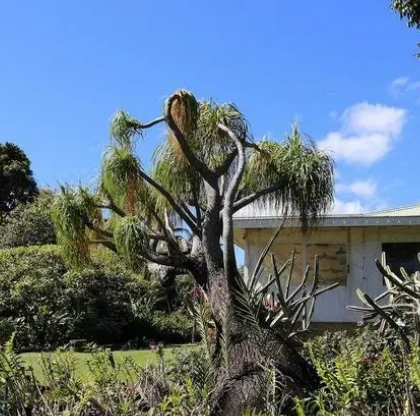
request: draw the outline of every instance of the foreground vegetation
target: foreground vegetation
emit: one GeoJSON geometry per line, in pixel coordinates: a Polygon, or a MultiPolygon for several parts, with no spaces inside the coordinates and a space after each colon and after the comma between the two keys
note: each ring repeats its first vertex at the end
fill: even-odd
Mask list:
{"type": "MultiPolygon", "coordinates": [[[[39,356],[14,354],[9,342],[0,354],[0,390],[3,395],[1,415],[115,415],[139,416],[154,415],[210,415],[209,401],[213,386],[211,365],[203,345],[200,349],[183,347],[165,351],[118,352],[111,353],[97,349],[88,355],[65,351],[39,356]],[[41,357],[35,368],[33,359],[41,357]]],[[[376,329],[367,328],[350,337],[345,333],[326,334],[311,341],[305,347],[305,354],[312,359],[322,380],[321,388],[301,397],[295,397],[292,405],[285,409],[282,403],[276,401],[276,368],[266,368],[264,408],[258,412],[250,410],[243,415],[277,416],[306,415],[330,416],[373,415],[411,415],[407,389],[414,393],[416,406],[420,405],[420,349],[415,346],[409,355],[405,355],[397,337],[390,334],[383,338],[376,329]]]]}
{"type": "MultiPolygon", "coordinates": [[[[3,398],[1,415],[116,415],[138,416],[191,415],[209,416],[213,413],[211,403],[218,380],[218,367],[215,363],[215,348],[221,348],[224,371],[229,371],[229,358],[225,353],[230,341],[226,328],[232,323],[227,315],[221,330],[223,342],[218,346],[214,341],[210,304],[204,292],[200,291],[193,296],[189,306],[202,339],[201,344],[193,347],[184,346],[168,351],[158,344],[153,345],[150,351],[124,352],[112,352],[90,345],[90,353],[76,353],[69,348],[60,350],[52,354],[18,354],[14,350],[15,337],[6,343],[0,353],[0,391],[3,398]]],[[[388,415],[392,416],[417,415],[420,407],[420,352],[418,310],[420,295],[420,274],[408,275],[401,269],[401,277],[391,272],[384,257],[378,265],[384,276],[387,289],[379,298],[371,299],[367,293],[358,293],[367,306],[359,309],[376,322],[367,325],[351,335],[341,332],[317,337],[304,344],[301,358],[313,364],[314,372],[310,376],[318,379],[315,387],[285,398],[283,389],[286,373],[280,371],[276,365],[270,362],[261,363],[263,371],[259,388],[264,392],[257,410],[250,408],[242,411],[240,416],[353,416],[388,415]]],[[[285,316],[294,302],[281,305],[271,302],[262,309],[258,299],[265,299],[266,295],[258,289],[260,296],[248,298],[251,311],[259,310],[263,315],[247,316],[248,321],[263,329],[264,323],[282,321],[277,329],[287,337],[285,330],[290,322],[285,316]]],[[[303,329],[310,323],[302,321],[303,329]]],[[[295,335],[288,335],[289,339],[296,340],[295,335]]],[[[257,328],[250,328],[250,334],[257,328]]]]}

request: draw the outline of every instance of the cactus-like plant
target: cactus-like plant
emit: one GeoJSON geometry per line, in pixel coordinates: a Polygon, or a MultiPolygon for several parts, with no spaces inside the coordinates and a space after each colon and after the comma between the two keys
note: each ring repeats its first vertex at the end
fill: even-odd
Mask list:
{"type": "Polygon", "coordinates": [[[401,266],[399,275],[393,272],[387,263],[385,253],[383,253],[380,261],[376,259],[376,264],[385,281],[386,289],[383,293],[375,298],[371,298],[370,296],[359,289],[357,291],[358,296],[364,305],[362,306],[348,306],[348,309],[362,313],[362,319],[366,322],[372,321],[378,326],[382,334],[389,328],[394,329],[404,343],[408,350],[410,349],[410,339],[413,339],[417,345],[420,345],[420,272],[418,271],[410,275],[401,266]]]}
{"type": "Polygon", "coordinates": [[[308,265],[303,273],[301,281],[296,287],[292,287],[292,277],[295,261],[295,255],[293,251],[290,257],[280,268],[273,253],[271,257],[271,266],[269,271],[267,283],[262,286],[258,284],[261,276],[266,269],[264,262],[273,243],[279,234],[282,227],[282,224],[273,234],[263,251],[252,274],[247,282],[246,287],[249,292],[249,298],[253,309],[260,318],[260,322],[265,326],[281,332],[283,336],[301,344],[302,342],[300,335],[309,329],[314,313],[316,300],[318,296],[337,287],[339,283],[337,282],[326,287],[319,288],[319,256],[315,256],[313,270],[308,265]]]}

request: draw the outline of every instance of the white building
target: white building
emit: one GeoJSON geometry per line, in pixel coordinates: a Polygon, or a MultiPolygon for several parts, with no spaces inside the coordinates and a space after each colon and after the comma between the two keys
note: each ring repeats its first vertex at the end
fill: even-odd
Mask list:
{"type": "MultiPolygon", "coordinates": [[[[301,280],[303,271],[307,264],[311,265],[316,254],[320,255],[320,287],[336,282],[341,283],[337,288],[320,296],[316,305],[313,322],[324,323],[348,323],[360,321],[360,315],[345,308],[349,305],[361,305],[356,293],[357,287],[375,297],[384,291],[383,280],[374,262],[384,250],[387,255],[387,260],[393,271],[398,272],[400,266],[404,266],[409,273],[420,269],[416,254],[420,252],[420,205],[415,205],[371,213],[352,215],[331,215],[325,216],[304,234],[297,218],[288,217],[283,228],[271,248],[279,264],[288,259],[295,249],[295,266],[292,281],[296,283],[301,280]]],[[[260,255],[274,231],[282,221],[282,215],[272,210],[257,208],[250,206],[234,215],[235,243],[245,251],[245,276],[252,272],[260,255]]]]}

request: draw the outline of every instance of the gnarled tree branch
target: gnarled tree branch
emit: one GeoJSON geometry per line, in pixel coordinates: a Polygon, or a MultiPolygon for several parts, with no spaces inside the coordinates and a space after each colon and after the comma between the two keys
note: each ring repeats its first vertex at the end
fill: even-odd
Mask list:
{"type": "Polygon", "coordinates": [[[282,185],[278,184],[261,190],[242,198],[234,203],[233,206],[233,211],[234,213],[255,201],[264,196],[274,192],[280,189],[281,189],[282,185]]]}
{"type": "Polygon", "coordinates": [[[142,123],[138,122],[136,123],[135,128],[140,130],[150,128],[159,123],[166,121],[166,120],[165,116],[161,116],[151,121],[146,123],[142,123]]]}
{"type": "Polygon", "coordinates": [[[191,219],[181,206],[177,204],[173,197],[171,195],[163,186],[159,184],[155,181],[143,171],[139,171],[139,175],[147,182],[162,194],[170,204],[176,213],[183,219],[193,232],[199,234],[200,232],[199,228],[198,228],[196,223],[191,219]]]}

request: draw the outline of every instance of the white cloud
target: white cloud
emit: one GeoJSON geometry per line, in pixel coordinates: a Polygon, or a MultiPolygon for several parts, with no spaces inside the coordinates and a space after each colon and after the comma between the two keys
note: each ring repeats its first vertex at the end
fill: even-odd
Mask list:
{"type": "Polygon", "coordinates": [[[364,181],[360,180],[361,181],[354,181],[348,184],[341,183],[336,185],[336,191],[339,193],[346,193],[353,194],[360,197],[372,197],[376,194],[377,186],[376,182],[370,179],[364,181]]]}
{"type": "Polygon", "coordinates": [[[334,203],[333,210],[332,212],[338,214],[359,214],[367,211],[366,207],[358,200],[350,201],[343,201],[339,199],[335,199],[334,203]]]}
{"type": "Polygon", "coordinates": [[[389,86],[389,92],[392,96],[396,97],[400,95],[400,94],[406,87],[409,82],[409,77],[405,77],[403,76],[397,78],[393,80],[389,86]]]}
{"type": "Polygon", "coordinates": [[[375,162],[388,153],[391,148],[391,140],[388,136],[380,135],[366,135],[347,137],[339,132],[334,132],[327,135],[325,139],[318,143],[318,147],[331,153],[336,160],[343,160],[352,163],[359,163],[369,165],[375,162]]]}
{"type": "Polygon", "coordinates": [[[388,134],[392,136],[395,136],[401,133],[406,117],[406,110],[402,109],[402,108],[390,107],[380,104],[371,104],[364,102],[355,105],[344,111],[342,118],[345,130],[349,133],[364,134],[379,133],[388,134]]]}
{"type": "Polygon", "coordinates": [[[382,200],[378,199],[374,201],[364,202],[359,199],[349,200],[344,200],[340,198],[336,198],[332,208],[331,213],[338,214],[345,214],[343,215],[352,214],[363,214],[371,212],[374,212],[388,208],[388,204],[382,200]]]}
{"type": "Polygon", "coordinates": [[[408,92],[411,92],[420,89],[420,81],[411,81],[409,77],[402,76],[393,80],[389,86],[388,90],[390,94],[391,95],[396,98],[408,92]]]}
{"type": "Polygon", "coordinates": [[[407,113],[405,109],[395,107],[391,107],[380,104],[372,104],[364,102],[356,104],[345,110],[341,117],[342,125],[340,131],[331,132],[322,140],[318,142],[318,147],[331,153],[336,160],[342,160],[351,163],[357,163],[366,165],[370,165],[383,157],[391,150],[395,138],[400,135],[406,121],[407,113]]]}

